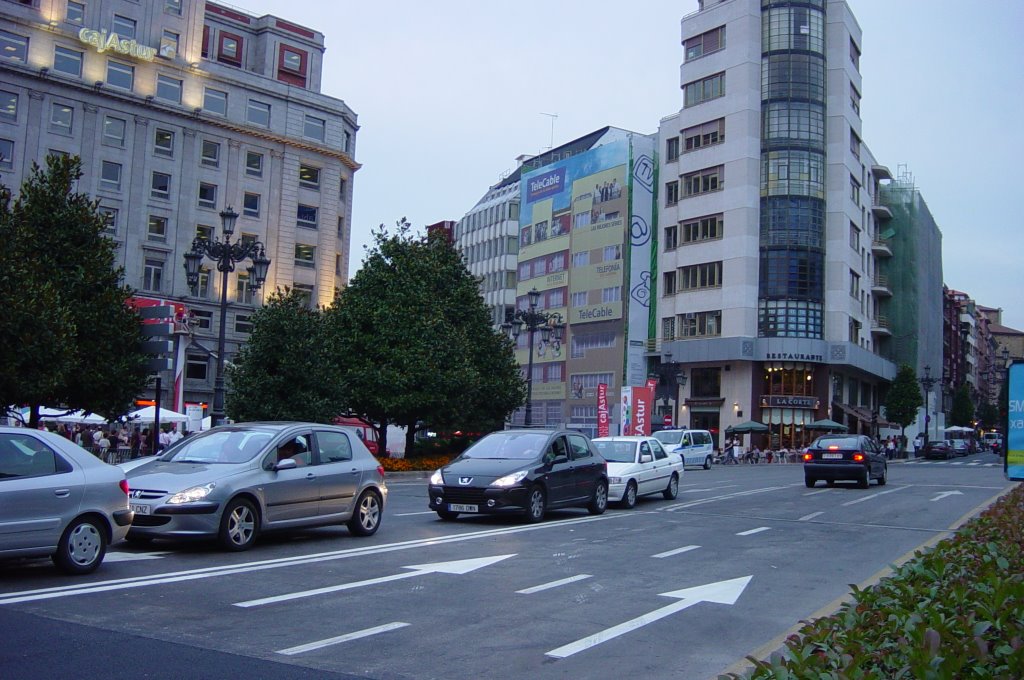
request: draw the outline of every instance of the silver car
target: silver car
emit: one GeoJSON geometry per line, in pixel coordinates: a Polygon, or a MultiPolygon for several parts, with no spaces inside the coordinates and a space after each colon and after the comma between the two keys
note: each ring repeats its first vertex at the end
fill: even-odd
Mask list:
{"type": "Polygon", "coordinates": [[[387,495],[383,469],[351,429],[311,423],[264,422],[222,426],[180,441],[166,453],[127,471],[131,491],[130,506],[136,515],[127,540],[135,542],[159,538],[216,538],[225,549],[239,551],[250,548],[260,532],[345,523],[352,534],[372,536],[379,528],[387,495]]]}
{"type": "Polygon", "coordinates": [[[108,545],[124,539],[133,518],[128,501],[128,487],[124,472],[103,462],[92,454],[61,436],[44,431],[25,428],[0,427],[0,558],[50,556],[59,569],[72,574],[85,574],[94,571],[102,562],[108,545]]]}

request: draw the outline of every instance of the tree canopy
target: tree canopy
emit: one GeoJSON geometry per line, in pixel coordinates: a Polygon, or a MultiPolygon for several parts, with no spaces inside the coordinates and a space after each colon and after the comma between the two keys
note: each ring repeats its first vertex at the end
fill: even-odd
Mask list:
{"type": "Polygon", "coordinates": [[[973,426],[973,422],[975,415],[975,405],[971,397],[968,385],[965,383],[958,388],[954,395],[952,406],[949,417],[951,425],[958,426],[973,426]]]}
{"type": "Polygon", "coordinates": [[[917,411],[923,404],[922,396],[913,367],[908,364],[902,364],[899,369],[886,395],[884,404],[886,421],[900,425],[901,432],[916,419],[917,411]]]}
{"type": "Polygon", "coordinates": [[[65,407],[114,417],[127,413],[148,379],[140,319],[126,303],[134,292],[123,284],[124,269],[115,266],[117,245],[106,235],[106,219],[99,209],[99,202],[75,190],[82,173],[79,158],[50,155],[45,169],[34,164],[16,199],[7,187],[0,187],[0,298],[4,300],[5,312],[0,318],[0,341],[7,351],[0,365],[0,408],[28,405],[32,408],[31,425],[37,425],[39,406],[65,407]]]}

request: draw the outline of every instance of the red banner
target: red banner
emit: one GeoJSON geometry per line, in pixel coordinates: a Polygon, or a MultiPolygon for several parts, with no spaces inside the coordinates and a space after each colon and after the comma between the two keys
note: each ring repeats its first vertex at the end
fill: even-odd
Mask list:
{"type": "Polygon", "coordinates": [[[607,395],[607,384],[601,382],[597,387],[597,414],[598,424],[597,431],[598,437],[605,437],[609,436],[609,421],[610,423],[607,395]]]}
{"type": "Polygon", "coordinates": [[[651,387],[634,387],[632,390],[632,408],[633,414],[630,434],[634,435],[647,436],[651,435],[651,420],[654,415],[654,394],[655,390],[651,387]]]}

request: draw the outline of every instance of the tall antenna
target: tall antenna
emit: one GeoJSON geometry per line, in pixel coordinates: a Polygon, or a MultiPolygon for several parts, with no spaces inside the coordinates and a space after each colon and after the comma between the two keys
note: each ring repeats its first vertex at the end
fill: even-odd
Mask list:
{"type": "Polygon", "coordinates": [[[555,125],[555,121],[558,117],[558,114],[540,112],[540,115],[548,116],[551,120],[551,128],[549,148],[547,146],[547,150],[553,149],[554,129],[555,125]]]}

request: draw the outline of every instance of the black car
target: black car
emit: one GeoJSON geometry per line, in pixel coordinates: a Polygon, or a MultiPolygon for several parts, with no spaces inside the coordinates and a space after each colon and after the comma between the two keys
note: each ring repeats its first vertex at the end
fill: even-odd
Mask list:
{"type": "Polygon", "coordinates": [[[606,463],[588,438],[580,433],[562,430],[521,429],[494,432],[479,440],[457,458],[431,476],[428,490],[429,506],[444,520],[453,520],[460,514],[492,514],[510,512],[523,513],[529,522],[541,521],[547,509],[566,507],[586,507],[592,515],[604,513],[608,502],[608,483],[606,463]]]}
{"type": "Polygon", "coordinates": [[[933,440],[926,443],[922,451],[923,457],[927,459],[940,459],[947,460],[956,456],[957,454],[948,442],[940,440],[933,440]]]}
{"type": "Polygon", "coordinates": [[[827,435],[818,438],[807,450],[803,456],[804,464],[805,485],[809,488],[814,486],[818,480],[825,480],[829,486],[840,480],[856,481],[861,488],[867,488],[873,478],[877,480],[879,487],[887,483],[887,463],[885,452],[870,437],[863,435],[827,435]]]}

